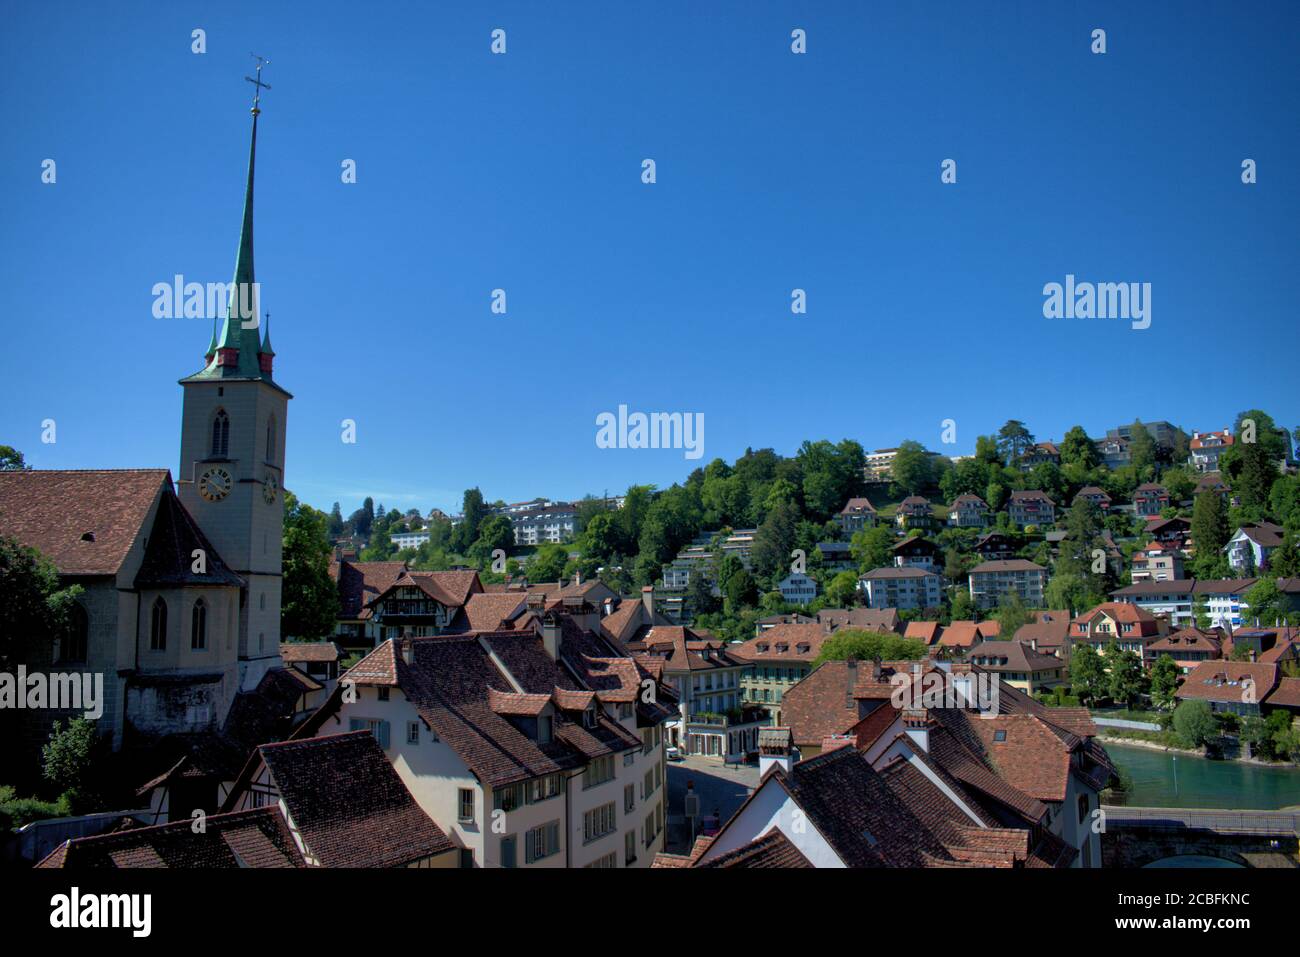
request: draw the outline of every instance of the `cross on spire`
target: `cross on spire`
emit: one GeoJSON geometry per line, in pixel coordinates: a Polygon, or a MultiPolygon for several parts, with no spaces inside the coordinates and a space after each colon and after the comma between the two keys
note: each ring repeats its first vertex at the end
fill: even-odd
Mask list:
{"type": "Polygon", "coordinates": [[[252,108],[252,112],[256,114],[260,112],[259,108],[260,92],[262,88],[271,89],[271,86],[261,81],[260,77],[263,67],[270,63],[269,59],[260,56],[256,54],[249,54],[257,60],[256,73],[256,78],[245,76],[246,81],[254,84],[256,89],[252,108]]]}

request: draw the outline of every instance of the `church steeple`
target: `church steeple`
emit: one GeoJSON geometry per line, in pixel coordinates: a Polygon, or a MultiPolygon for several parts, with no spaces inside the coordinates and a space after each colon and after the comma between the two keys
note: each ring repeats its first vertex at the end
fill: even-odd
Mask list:
{"type": "Polygon", "coordinates": [[[264,349],[260,318],[260,299],[255,277],[253,243],[253,210],[257,132],[261,88],[269,89],[270,85],[261,81],[261,70],[267,61],[259,58],[255,78],[247,77],[257,87],[251,111],[252,123],[242,223],[230,298],[227,312],[206,353],[206,368],[191,378],[258,378],[270,380],[273,375],[269,338],[264,349]]]}

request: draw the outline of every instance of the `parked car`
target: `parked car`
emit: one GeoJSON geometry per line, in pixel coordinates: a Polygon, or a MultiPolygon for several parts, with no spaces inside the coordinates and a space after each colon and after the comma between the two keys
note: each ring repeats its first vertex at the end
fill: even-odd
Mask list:
{"type": "Polygon", "coordinates": [[[679,748],[675,746],[668,746],[666,749],[666,756],[668,761],[683,761],[683,756],[679,748]]]}

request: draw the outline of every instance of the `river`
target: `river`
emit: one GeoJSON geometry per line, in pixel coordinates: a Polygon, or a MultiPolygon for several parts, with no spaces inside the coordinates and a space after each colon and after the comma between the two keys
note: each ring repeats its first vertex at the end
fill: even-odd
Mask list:
{"type": "Polygon", "coordinates": [[[1131,789],[1123,798],[1128,805],[1160,807],[1220,808],[1275,810],[1300,806],[1300,769],[1288,767],[1269,767],[1235,761],[1215,760],[1136,747],[1106,743],[1105,748],[1118,768],[1125,773],[1131,789]]]}

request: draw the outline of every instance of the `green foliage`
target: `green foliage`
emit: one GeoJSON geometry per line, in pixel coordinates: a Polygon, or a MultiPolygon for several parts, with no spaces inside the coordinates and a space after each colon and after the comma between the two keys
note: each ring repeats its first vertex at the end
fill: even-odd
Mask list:
{"type": "Polygon", "coordinates": [[[926,657],[927,647],[920,640],[908,639],[892,633],[882,633],[850,628],[837,630],[824,642],[815,663],[832,660],[918,660],[926,657]]]}
{"type": "Polygon", "coordinates": [[[1173,706],[1179,673],[1179,669],[1169,654],[1163,652],[1152,667],[1150,677],[1150,688],[1153,703],[1159,708],[1167,709],[1173,706]]]}
{"type": "Polygon", "coordinates": [[[55,722],[48,740],[42,747],[42,776],[58,793],[86,795],[96,792],[100,785],[99,776],[102,771],[104,750],[94,722],[80,717],[61,723],[55,722]]]}
{"type": "Polygon", "coordinates": [[[1020,420],[1008,420],[997,433],[997,448],[1003,462],[1010,467],[1016,465],[1026,452],[1034,446],[1034,437],[1020,420]]]}
{"type": "Polygon", "coordinates": [[[287,637],[314,640],[333,634],[340,609],[340,598],[337,586],[329,574],[332,549],[327,529],[328,516],[297,499],[292,493],[286,492],[284,499],[285,512],[283,530],[281,631],[287,637]]]}
{"type": "Polygon", "coordinates": [[[1101,658],[1090,644],[1079,643],[1074,646],[1071,653],[1070,672],[1071,685],[1078,697],[1086,703],[1092,702],[1104,696],[1107,691],[1107,679],[1101,658]]]}
{"type": "Polygon", "coordinates": [[[852,536],[850,552],[859,569],[863,573],[892,564],[892,548],[896,540],[890,528],[883,525],[860,530],[852,536]]]}
{"type": "Polygon", "coordinates": [[[542,584],[561,580],[568,560],[568,547],[557,543],[543,543],[538,548],[526,565],[525,570],[529,583],[542,584]]]}
{"type": "Polygon", "coordinates": [[[1026,607],[1018,594],[1013,594],[1003,599],[992,616],[1000,625],[1000,637],[1004,640],[1011,640],[1020,627],[1035,620],[1035,614],[1026,607]]]}
{"type": "Polygon", "coordinates": [[[920,443],[910,440],[901,442],[890,466],[890,471],[893,484],[908,495],[917,494],[931,486],[936,479],[932,457],[920,443]]]}
{"type": "Polygon", "coordinates": [[[1138,655],[1130,650],[1120,650],[1116,642],[1112,641],[1107,648],[1104,663],[1107,673],[1107,689],[1110,697],[1116,702],[1130,705],[1148,688],[1148,680],[1138,655]]]}
{"type": "Polygon", "coordinates": [[[1173,730],[1186,748],[1199,748],[1217,737],[1218,726],[1213,717],[1209,704],[1202,699],[1183,700],[1174,711],[1173,722],[1173,730]]]}
{"type": "Polygon", "coordinates": [[[34,549],[24,547],[16,540],[0,535],[0,666],[6,666],[11,661],[25,658],[29,649],[41,645],[46,647],[67,634],[71,626],[72,606],[83,590],[79,584],[62,588],[56,567],[34,549]]]}
{"type": "Polygon", "coordinates": [[[0,471],[29,471],[31,467],[26,464],[23,453],[8,445],[0,445],[0,471]]]}

